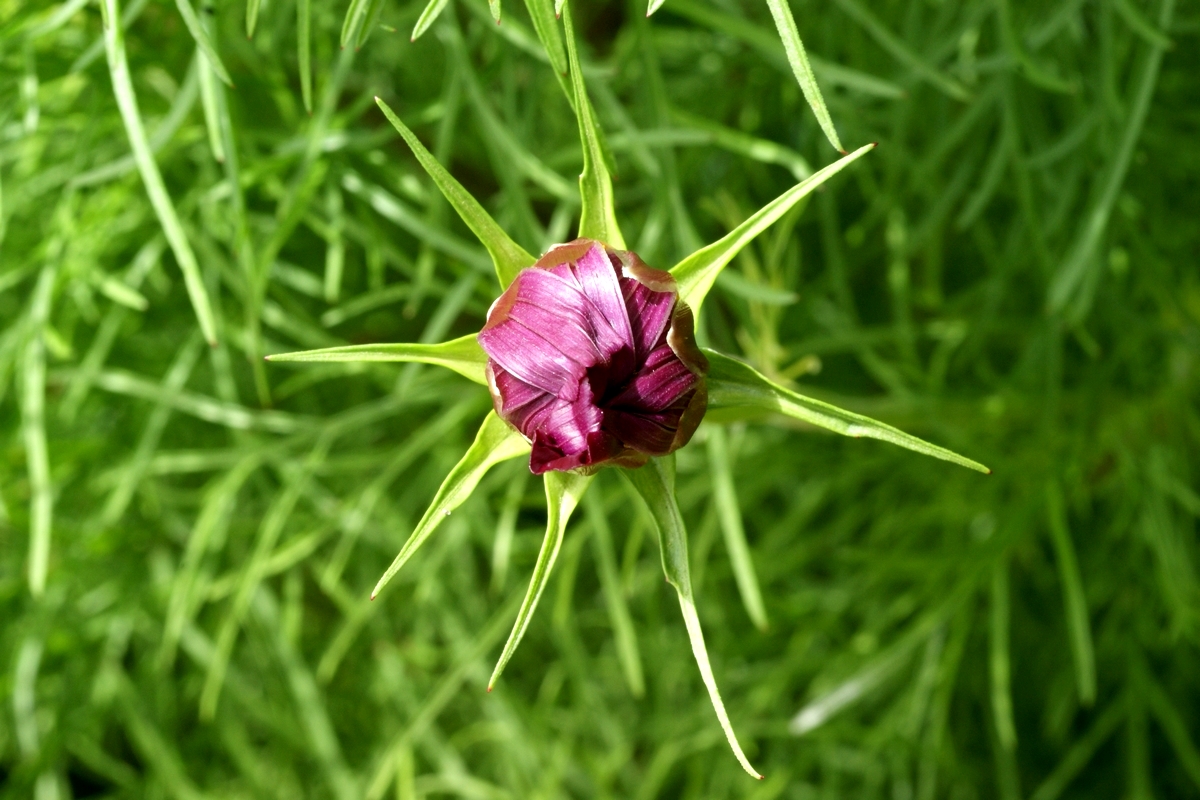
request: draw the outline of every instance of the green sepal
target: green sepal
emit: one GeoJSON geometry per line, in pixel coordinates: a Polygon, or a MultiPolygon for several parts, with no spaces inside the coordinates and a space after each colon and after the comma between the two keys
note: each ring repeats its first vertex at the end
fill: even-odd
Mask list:
{"type": "Polygon", "coordinates": [[[494,411],[490,411],[484,420],[472,445],[443,481],[433,501],[392,563],[376,585],[371,594],[373,600],[446,517],[466,500],[489,469],[500,462],[526,454],[530,451],[530,446],[518,433],[499,418],[494,411]]]}
{"type": "Polygon", "coordinates": [[[547,506],[547,526],[544,538],[526,594],[518,612],[517,618],[488,683],[488,691],[490,692],[514,653],[524,635],[546,585],[560,550],[568,521],[590,483],[593,477],[567,472],[547,472],[544,477],[547,506]]]}
{"type": "Polygon", "coordinates": [[[723,238],[689,255],[670,270],[679,285],[680,296],[694,311],[698,311],[720,272],[746,245],[780,218],[799,201],[810,194],[833,176],[876,146],[873,142],[858,149],[813,174],[766,205],[723,238]]]}
{"type": "Polygon", "coordinates": [[[936,458],[988,474],[990,469],[975,461],[906,433],[884,423],[837,407],[831,404],[804,396],[772,382],[747,364],[704,347],[710,366],[707,380],[709,409],[718,412],[735,408],[776,412],[846,436],[879,439],[936,458]]]}
{"type": "Polygon", "coordinates": [[[502,288],[506,288],[521,270],[533,264],[535,258],[513,241],[476,199],[443,167],[383,100],[377,97],[376,102],[387,118],[405,140],[422,166],[433,180],[446,199],[485,247],[491,256],[502,288]]]}
{"type": "Polygon", "coordinates": [[[604,156],[594,112],[587,94],[580,65],[569,3],[564,3],[562,11],[568,58],[574,95],[574,110],[578,122],[583,150],[583,170],[580,176],[581,210],[579,237],[598,239],[616,249],[625,249],[625,243],[616,219],[612,181],[604,156]]]}
{"type": "Polygon", "coordinates": [[[431,364],[448,368],[477,383],[486,385],[485,369],[487,357],[473,333],[460,338],[439,344],[389,343],[343,346],[270,355],[265,359],[272,362],[415,362],[431,364]]]}
{"type": "Polygon", "coordinates": [[[687,548],[687,533],[675,496],[675,461],[673,455],[654,459],[639,469],[622,471],[646,503],[655,522],[658,533],[663,567],[666,579],[676,590],[695,659],[718,719],[730,746],[742,767],[752,776],[761,780],[763,776],[751,766],[738,741],[722,701],[708,657],[691,587],[687,548]]]}

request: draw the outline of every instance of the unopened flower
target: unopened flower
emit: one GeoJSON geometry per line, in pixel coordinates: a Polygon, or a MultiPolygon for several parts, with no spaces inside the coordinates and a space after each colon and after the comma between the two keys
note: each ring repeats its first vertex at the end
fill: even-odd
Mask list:
{"type": "MultiPolygon", "coordinates": [[[[611,180],[578,61],[569,5],[561,6],[571,82],[567,95],[575,110],[583,146],[579,240],[554,246],[538,260],[515,242],[381,100],[380,107],[455,210],[490,253],[502,289],[480,333],[437,344],[354,345],[276,356],[278,360],[322,362],[403,361],[438,364],[490,388],[495,410],[485,417],[470,448],[448,475],[424,515],[371,594],[373,598],[407,562],[451,511],[462,504],[493,465],[529,453],[532,472],[544,475],[547,501],[547,530],[529,586],[488,687],[497,680],[523,637],[561,548],[569,518],[600,466],[621,467],[633,488],[644,499],[658,531],[665,577],[676,589],[693,653],[721,726],[736,757],[748,773],[760,779],[739,744],[717,688],[697,614],[688,567],[686,528],[674,495],[675,467],[672,453],[689,441],[710,403],[728,420],[778,413],[849,436],[877,438],[986,473],[987,467],[886,425],[775,385],[747,364],[694,344],[692,305],[697,311],[721,271],[748,243],[829,178],[874,148],[866,145],[808,177],[753,214],[723,238],[687,256],[667,272],[652,269],[625,247],[614,212],[611,180]]],[[[534,10],[550,15],[538,35],[556,24],[546,5],[534,10]]]]}
{"type": "Polygon", "coordinates": [[[535,473],[580,469],[590,471],[604,464],[635,467],[655,456],[667,455],[688,442],[704,414],[707,396],[704,378],[708,363],[694,343],[692,311],[679,299],[675,279],[668,273],[647,267],[635,253],[610,249],[596,240],[581,239],[553,247],[532,266],[522,271],[491,308],[478,340],[488,356],[486,374],[496,413],[531,442],[530,469],[535,473]]]}

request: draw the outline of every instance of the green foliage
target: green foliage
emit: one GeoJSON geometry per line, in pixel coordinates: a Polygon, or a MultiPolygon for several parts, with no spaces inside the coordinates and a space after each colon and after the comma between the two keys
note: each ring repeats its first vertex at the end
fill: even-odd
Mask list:
{"type": "Polygon", "coordinates": [[[500,26],[481,3],[277,2],[106,1],[0,7],[0,538],[0,797],[418,797],[994,797],[1190,796],[1200,791],[1197,562],[1200,298],[1196,136],[1197,11],[1165,0],[789,4],[804,51],[780,43],[779,4],[669,0],[647,21],[647,4],[572,3],[574,35],[564,39],[550,2],[507,3],[500,26]],[[562,536],[547,537],[557,562],[515,654],[504,650],[548,525],[542,490],[523,478],[519,438],[504,464],[464,459],[489,402],[475,380],[480,362],[470,339],[494,296],[494,263],[407,145],[448,169],[520,252],[574,237],[583,197],[610,191],[629,246],[660,269],[737,231],[759,209],[830,163],[829,143],[806,98],[816,83],[842,142],[881,147],[789,209],[705,279],[704,342],[785,389],[771,403],[718,409],[677,461],[678,526],[663,528],[628,486],[602,471],[562,536]],[[828,400],[989,464],[990,478],[880,443],[823,435],[778,398],[828,400]],[[765,781],[754,784],[729,754],[707,695],[719,682],[727,721],[765,781]],[[366,598],[407,539],[438,525],[375,602],[366,598]],[[690,606],[668,585],[653,541],[660,529],[670,552],[690,579],[690,606]],[[306,364],[265,364],[265,353],[359,347],[306,364]],[[707,673],[697,674],[692,652],[703,621],[707,673]],[[500,654],[512,656],[490,696],[483,690],[500,654]]]}

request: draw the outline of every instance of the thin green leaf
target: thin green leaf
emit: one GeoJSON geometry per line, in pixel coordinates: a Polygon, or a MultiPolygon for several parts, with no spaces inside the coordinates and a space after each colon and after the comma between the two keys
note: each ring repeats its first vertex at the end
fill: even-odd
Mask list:
{"type": "Polygon", "coordinates": [[[997,0],[997,14],[1002,41],[1010,57],[1021,69],[1026,78],[1035,85],[1045,90],[1067,94],[1078,91],[1074,81],[1061,79],[1035,61],[1026,51],[1015,28],[1008,0],[997,0]]]}
{"type": "Polygon", "coordinates": [[[318,440],[300,465],[286,465],[286,487],[277,496],[261,520],[254,549],[238,576],[236,590],[220,627],[199,700],[200,717],[205,720],[212,719],[215,714],[233,649],[256,591],[269,574],[269,563],[279,538],[300,499],[309,487],[313,470],[324,462],[333,438],[327,435],[318,440]]]}
{"type": "Polygon", "coordinates": [[[197,605],[194,594],[202,562],[213,539],[223,535],[229,524],[238,493],[245,482],[261,464],[261,454],[252,452],[239,460],[234,466],[221,476],[213,479],[205,491],[204,500],[187,540],[187,544],[177,572],[173,579],[163,627],[163,632],[157,659],[160,670],[170,667],[174,660],[175,652],[184,630],[197,605]]]}
{"type": "Polygon", "coordinates": [[[487,357],[472,333],[463,337],[439,344],[389,343],[344,346],[271,355],[265,359],[272,362],[413,362],[432,364],[448,368],[480,384],[487,384],[484,373],[487,357]]]}
{"type": "Polygon", "coordinates": [[[217,88],[212,67],[202,53],[197,53],[197,61],[196,65],[200,88],[200,94],[210,149],[214,159],[219,163],[224,163],[226,156],[220,118],[220,108],[217,96],[217,88]]]}
{"type": "Polygon", "coordinates": [[[53,287],[58,273],[57,265],[49,264],[43,268],[32,297],[29,318],[30,331],[24,354],[21,409],[23,441],[25,445],[30,496],[30,540],[27,573],[30,590],[34,597],[40,597],[45,589],[49,560],[53,506],[53,498],[44,415],[45,407],[46,375],[44,330],[48,321],[53,287]]]}
{"type": "Polygon", "coordinates": [[[501,20],[501,0],[488,0],[489,11],[497,24],[500,24],[501,20]]]}
{"type": "MultiPolygon", "coordinates": [[[[340,47],[345,48],[358,33],[367,15],[370,0],[352,0],[344,19],[340,37],[340,47]]],[[[258,0],[251,0],[251,2],[258,2],[258,0]]]]}
{"type": "Polygon", "coordinates": [[[989,668],[993,720],[998,740],[1004,749],[1011,752],[1016,747],[1017,737],[1013,714],[1011,692],[1011,663],[1009,642],[1010,634],[1010,596],[1007,559],[1003,559],[993,567],[990,587],[989,668]]]}
{"type": "Polygon", "coordinates": [[[154,158],[140,114],[128,67],[118,0],[103,0],[102,4],[106,50],[114,92],[135,160],[150,200],[182,272],[190,299],[205,339],[212,345],[216,345],[216,329],[211,307],[195,255],[181,225],[154,158]]]}
{"type": "Polygon", "coordinates": [[[547,526],[545,535],[526,594],[517,615],[515,623],[489,680],[488,689],[490,693],[514,653],[524,635],[546,585],[562,544],[566,526],[572,513],[592,480],[592,476],[586,476],[573,473],[552,471],[544,474],[547,503],[547,526]]]}
{"type": "Polygon", "coordinates": [[[430,0],[419,17],[412,31],[410,41],[416,41],[432,24],[439,16],[448,4],[449,0],[430,0]]]}
{"type": "Polygon", "coordinates": [[[636,635],[619,575],[611,530],[605,512],[605,501],[600,493],[601,487],[596,484],[585,497],[584,505],[588,523],[592,531],[591,542],[597,565],[600,581],[615,639],[617,654],[627,684],[634,697],[643,697],[645,690],[644,675],[636,635]]]}
{"type": "Polygon", "coordinates": [[[511,558],[513,541],[515,537],[518,516],[525,493],[525,488],[531,472],[527,469],[518,467],[509,482],[501,512],[497,522],[492,557],[492,570],[491,587],[492,591],[498,593],[503,591],[511,558]]]}
{"type": "Polygon", "coordinates": [[[542,44],[552,68],[561,82],[569,72],[568,61],[561,34],[555,20],[555,11],[551,0],[525,0],[527,9],[538,37],[542,44]]]}
{"type": "Polygon", "coordinates": [[[647,8],[646,16],[649,17],[652,15],[664,4],[665,0],[649,0],[647,8]]]}
{"type": "MultiPolygon", "coordinates": [[[[1140,137],[1157,81],[1164,50],[1162,46],[1150,46],[1140,65],[1131,104],[1117,148],[1104,176],[1103,187],[1092,208],[1083,217],[1073,245],[1051,281],[1047,296],[1047,310],[1054,314],[1062,313],[1071,302],[1091,295],[1084,289],[1101,265],[1096,254],[1132,159],[1134,149],[1140,137]]],[[[1168,29],[1175,5],[1170,2],[1161,5],[1158,21],[1160,28],[1168,29]]],[[[1080,318],[1078,311],[1072,316],[1080,318]]]]}
{"type": "Polygon", "coordinates": [[[597,239],[617,249],[625,249],[625,243],[616,220],[611,177],[604,159],[594,113],[584,83],[569,5],[564,3],[562,15],[572,84],[575,98],[574,108],[579,127],[583,153],[583,170],[579,178],[582,203],[579,236],[597,239]]]}
{"type": "MultiPolygon", "coordinates": [[[[779,37],[772,34],[761,26],[745,18],[721,11],[715,5],[694,0],[672,0],[672,11],[730,37],[746,43],[753,47],[771,63],[784,72],[790,72],[790,64],[779,37]]],[[[905,97],[906,93],[903,87],[865,72],[822,59],[809,52],[808,59],[815,73],[826,86],[838,86],[872,96],[894,100],[905,97]]]]}
{"type": "Polygon", "coordinates": [[[433,501],[392,563],[376,585],[371,594],[373,600],[432,533],[444,518],[467,499],[487,471],[497,463],[529,453],[529,444],[491,410],[484,420],[471,447],[443,481],[433,501]]]}
{"type": "Polygon", "coordinates": [[[707,443],[714,502],[736,581],[743,604],[753,624],[760,630],[766,630],[769,624],[756,573],[746,537],[732,475],[733,471],[725,428],[713,425],[707,432],[707,443]]]}
{"type": "Polygon", "coordinates": [[[378,27],[379,18],[382,12],[383,6],[383,0],[369,0],[364,16],[364,21],[361,25],[355,40],[355,50],[361,49],[369,37],[372,31],[378,27]]]}
{"type": "Polygon", "coordinates": [[[247,0],[246,23],[246,28],[247,38],[253,38],[261,5],[261,0],[247,0]]]}
{"type": "Polygon", "coordinates": [[[798,202],[854,161],[877,146],[873,143],[862,147],[820,170],[770,202],[723,238],[689,255],[670,270],[679,284],[680,297],[697,312],[721,270],[751,241],[781,217],[798,202]]]}
{"type": "Polygon", "coordinates": [[[728,742],[744,771],[760,780],[764,777],[751,766],[740,745],[727,714],[712,671],[693,597],[687,551],[687,533],[675,497],[675,465],[673,456],[653,460],[643,468],[622,471],[646,503],[655,522],[659,534],[660,550],[666,580],[676,589],[693,653],[713,706],[728,742]]]}
{"type": "Polygon", "coordinates": [[[302,98],[305,110],[311,115],[313,110],[312,101],[311,33],[311,0],[297,0],[297,44],[298,64],[302,98]]]}
{"type": "Polygon", "coordinates": [[[857,438],[874,438],[987,474],[991,471],[984,465],[865,416],[844,410],[825,402],[806,397],[772,382],[745,363],[705,348],[710,365],[708,377],[709,408],[755,408],[781,413],[840,434],[857,438]]]}
{"type": "Polygon", "coordinates": [[[1163,49],[1172,49],[1174,45],[1170,38],[1157,27],[1143,16],[1141,12],[1128,0],[1114,0],[1114,8],[1134,33],[1138,35],[1151,45],[1163,49]]]}
{"type": "Polygon", "coordinates": [[[787,0],[766,0],[785,49],[789,63],[807,101],[813,111],[822,130],[833,147],[841,153],[847,153],[841,143],[810,64],[794,18],[787,0]]]}
{"type": "Polygon", "coordinates": [[[214,45],[192,6],[189,0],[175,0],[178,9],[189,32],[204,55],[210,67],[223,82],[232,87],[233,83],[214,45]]]}
{"type": "Polygon", "coordinates": [[[501,287],[506,288],[521,270],[531,265],[535,259],[509,237],[477,200],[442,166],[382,99],[376,97],[376,102],[388,119],[405,140],[421,164],[449,202],[491,255],[501,287]]]}
{"type": "Polygon", "coordinates": [[[793,292],[776,288],[762,283],[751,281],[737,271],[723,271],[717,277],[716,282],[718,286],[746,300],[766,305],[784,306],[794,304],[799,298],[797,294],[793,292]]]}
{"type": "Polygon", "coordinates": [[[1095,700],[1097,691],[1095,660],[1086,600],[1083,588],[1078,562],[1068,526],[1061,493],[1056,483],[1051,482],[1046,486],[1048,524],[1055,551],[1064,604],[1072,654],[1075,665],[1077,688],[1081,702],[1089,707],[1095,700]]]}
{"type": "Polygon", "coordinates": [[[959,82],[946,76],[928,63],[882,23],[878,18],[856,0],[833,0],[837,5],[849,16],[859,23],[864,29],[881,47],[889,52],[894,58],[950,97],[962,101],[970,99],[970,92],[959,82]]]}

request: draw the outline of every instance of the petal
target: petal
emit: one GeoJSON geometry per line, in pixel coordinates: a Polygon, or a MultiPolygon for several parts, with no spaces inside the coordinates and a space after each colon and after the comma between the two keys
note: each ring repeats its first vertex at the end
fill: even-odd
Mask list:
{"type": "Polygon", "coordinates": [[[489,387],[492,388],[493,402],[497,414],[504,420],[518,429],[527,439],[531,439],[533,430],[529,423],[530,417],[541,411],[549,404],[558,400],[556,396],[526,383],[494,364],[489,364],[489,387]]]}
{"type": "Polygon", "coordinates": [[[642,363],[664,332],[669,324],[675,300],[675,295],[655,291],[631,278],[623,277],[621,283],[625,303],[629,317],[635,348],[637,362],[642,363]]]}
{"type": "Polygon", "coordinates": [[[591,304],[594,313],[589,315],[595,335],[602,351],[609,358],[626,348],[631,358],[634,347],[633,335],[617,271],[606,252],[599,245],[595,245],[571,266],[571,274],[583,294],[591,304]]]}
{"type": "Polygon", "coordinates": [[[590,305],[582,294],[560,278],[544,270],[531,269],[522,272],[489,311],[488,321],[478,336],[481,345],[491,359],[521,380],[547,392],[570,399],[587,368],[603,359],[592,337],[585,315],[590,305]]]}

